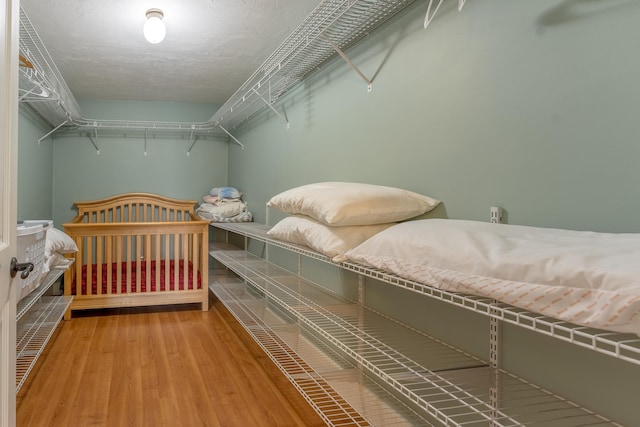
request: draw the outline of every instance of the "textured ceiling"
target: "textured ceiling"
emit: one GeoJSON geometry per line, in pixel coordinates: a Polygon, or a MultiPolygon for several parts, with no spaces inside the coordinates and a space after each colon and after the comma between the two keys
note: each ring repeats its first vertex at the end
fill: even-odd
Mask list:
{"type": "Polygon", "coordinates": [[[193,102],[223,104],[235,91],[318,4],[319,0],[59,0],[21,0],[21,4],[72,92],[76,98],[193,102]],[[147,42],[142,34],[146,11],[151,8],[158,8],[164,11],[167,34],[164,41],[154,46],[147,42]]]}

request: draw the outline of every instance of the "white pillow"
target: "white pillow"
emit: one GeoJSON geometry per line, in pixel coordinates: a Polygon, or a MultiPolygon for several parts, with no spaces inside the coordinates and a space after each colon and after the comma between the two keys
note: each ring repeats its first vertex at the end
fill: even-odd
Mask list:
{"type": "Polygon", "coordinates": [[[391,187],[359,183],[341,182],[323,182],[297,187],[283,192],[271,198],[267,205],[287,213],[307,215],[325,224],[333,226],[344,226],[382,224],[405,220],[422,214],[435,208],[440,202],[429,197],[405,190],[391,187]]]}
{"type": "Polygon", "coordinates": [[[47,230],[45,245],[45,255],[50,255],[57,252],[61,254],[78,252],[78,247],[72,238],[64,232],[52,227],[47,230]]]}
{"type": "Polygon", "coordinates": [[[302,216],[290,216],[280,221],[268,231],[269,236],[295,244],[309,247],[329,257],[335,262],[342,262],[346,251],[360,244],[375,234],[388,228],[395,224],[383,224],[363,226],[349,226],[333,227],[322,224],[308,217],[302,216]]]}

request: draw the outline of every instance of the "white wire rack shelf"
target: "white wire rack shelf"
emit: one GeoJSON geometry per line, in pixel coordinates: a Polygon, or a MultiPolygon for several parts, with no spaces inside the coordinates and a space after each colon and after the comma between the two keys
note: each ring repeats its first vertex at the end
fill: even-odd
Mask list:
{"type": "Polygon", "coordinates": [[[30,309],[28,313],[17,323],[17,334],[16,379],[16,393],[20,390],[62,318],[64,313],[67,309],[72,301],[72,297],[59,296],[42,296],[38,300],[30,309]]]}
{"type": "Polygon", "coordinates": [[[264,62],[253,74],[212,117],[211,121],[217,124],[223,123],[230,129],[236,128],[246,119],[265,107],[269,106],[290,89],[316,70],[325,62],[338,54],[336,48],[343,50],[352,45],[414,1],[412,0],[325,0],[320,3],[303,22],[264,62]]]}
{"type": "Polygon", "coordinates": [[[16,321],[20,321],[23,316],[28,313],[32,306],[37,303],[41,296],[49,290],[53,283],[57,281],[71,264],[73,263],[73,259],[69,259],[69,264],[64,266],[53,267],[43,278],[39,286],[28,295],[18,302],[16,310],[16,321]]]}
{"type": "MultiPolygon", "coordinates": [[[[362,275],[418,293],[478,313],[566,342],[640,366],[640,337],[633,334],[625,334],[588,328],[540,315],[486,298],[440,290],[429,285],[408,280],[387,272],[374,269],[345,261],[338,266],[362,275]]],[[[273,239],[267,233],[269,227],[255,223],[238,224],[228,223],[214,223],[215,227],[307,256],[336,265],[327,257],[308,248],[273,239]]]]}
{"type": "Polygon", "coordinates": [[[252,286],[241,279],[225,270],[212,270],[209,277],[213,278],[210,289],[246,330],[328,425],[334,426],[409,425],[431,425],[428,421],[418,415],[412,410],[393,398],[387,403],[379,397],[388,394],[350,363],[307,333],[288,316],[272,304],[252,286]]]}
{"type": "Polygon", "coordinates": [[[66,121],[71,117],[80,117],[80,110],[76,100],[63,78],[56,65],[23,9],[20,7],[19,32],[19,50],[21,58],[20,64],[20,100],[25,101],[45,119],[54,126],[66,121]]]}
{"type": "MultiPolygon", "coordinates": [[[[230,294],[243,295],[250,294],[253,301],[262,299],[271,303],[313,336],[317,337],[365,372],[368,379],[375,379],[379,386],[392,391],[393,396],[401,396],[407,407],[414,408],[424,418],[414,424],[406,418],[400,425],[424,425],[427,419],[438,425],[457,426],[479,425],[503,426],[538,425],[553,426],[594,425],[618,425],[609,420],[502,370],[489,367],[481,361],[452,347],[368,310],[363,306],[328,292],[312,283],[259,257],[225,243],[214,243],[209,254],[245,281],[234,284],[236,290],[222,292],[219,285],[211,288],[223,300],[230,300],[230,294]]],[[[363,417],[369,422],[376,425],[372,415],[363,412],[363,417]]],[[[257,311],[265,312],[263,304],[257,311]]],[[[241,297],[231,298],[237,303],[241,297]]],[[[344,396],[344,401],[349,401],[349,396],[344,396]]]]}
{"type": "Polygon", "coordinates": [[[37,361],[74,297],[62,296],[43,296],[74,261],[70,259],[67,265],[53,268],[46,274],[37,288],[19,302],[16,308],[17,331],[16,378],[16,394],[20,390],[37,361]]]}

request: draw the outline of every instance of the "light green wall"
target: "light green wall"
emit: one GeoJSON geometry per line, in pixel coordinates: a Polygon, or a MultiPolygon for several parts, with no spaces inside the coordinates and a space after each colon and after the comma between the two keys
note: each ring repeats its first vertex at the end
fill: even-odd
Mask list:
{"type": "Polygon", "coordinates": [[[640,173],[640,119],[640,87],[637,83],[640,67],[637,43],[640,38],[640,2],[629,0],[595,1],[545,0],[486,0],[468,3],[460,13],[454,1],[445,1],[428,29],[422,27],[426,5],[418,1],[389,27],[347,53],[366,75],[374,78],[372,93],[367,93],[365,83],[338,58],[327,69],[308,80],[276,106],[287,114],[292,126],[287,130],[282,120],[267,111],[236,135],[247,147],[230,146],[230,181],[243,189],[249,203],[259,208],[258,219],[264,219],[264,204],[272,194],[293,186],[321,180],[350,180],[400,186],[441,199],[448,217],[487,220],[490,205],[504,206],[510,223],[602,231],[640,231],[640,198],[636,197],[640,173]]]}
{"type": "Polygon", "coordinates": [[[50,130],[45,126],[29,108],[23,105],[20,109],[19,117],[18,160],[18,194],[17,199],[18,203],[17,210],[18,219],[52,219],[52,203],[53,187],[52,183],[53,169],[52,159],[53,153],[53,148],[51,144],[46,142],[39,145],[38,140],[50,130]]]}
{"type": "MultiPolygon", "coordinates": [[[[428,29],[422,28],[426,2],[416,2],[389,25],[346,53],[365,74],[374,80],[371,94],[364,83],[339,57],[280,100],[275,107],[285,112],[291,124],[289,131],[282,120],[267,110],[234,132],[246,149],[229,145],[229,183],[241,189],[258,222],[266,222],[265,202],[277,192],[302,184],[326,180],[349,180],[396,186],[423,193],[444,201],[437,216],[488,221],[490,205],[503,206],[508,223],[613,232],[640,232],[640,166],[640,55],[637,47],[640,36],[640,2],[633,0],[584,1],[574,0],[487,0],[467,3],[460,13],[456,1],[445,1],[428,29]]],[[[640,411],[632,399],[640,395],[637,366],[517,329],[506,327],[503,345],[504,366],[512,371],[616,419],[627,426],[638,422],[640,411]]],[[[366,288],[366,299],[374,308],[486,358],[486,323],[403,290],[371,283],[366,288]]],[[[271,210],[268,220],[272,225],[280,214],[271,210]]]]}
{"type": "MultiPolygon", "coordinates": [[[[99,155],[90,139],[84,136],[58,137],[53,142],[53,217],[55,225],[60,225],[72,218],[76,213],[73,203],[78,200],[93,200],[125,192],[149,192],[177,198],[200,200],[212,187],[226,185],[227,177],[227,142],[221,139],[197,141],[189,156],[187,153],[191,144],[189,135],[166,137],[147,137],[147,155],[144,154],[144,138],[139,134],[113,136],[103,135],[98,132],[96,143],[100,150],[99,155]]],[[[199,104],[184,104],[149,102],[133,102],[94,100],[79,100],[83,115],[88,118],[123,120],[138,120],[200,122],[211,117],[218,106],[199,104]]]]}

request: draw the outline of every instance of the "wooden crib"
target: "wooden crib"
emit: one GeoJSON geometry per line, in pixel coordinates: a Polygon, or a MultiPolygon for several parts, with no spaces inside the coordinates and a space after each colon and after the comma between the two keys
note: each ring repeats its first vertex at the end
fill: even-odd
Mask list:
{"type": "Polygon", "coordinates": [[[191,303],[200,303],[203,311],[208,310],[208,232],[209,222],[192,213],[197,202],[172,199],[158,195],[143,193],[130,193],[94,201],[75,202],[79,214],[64,226],[64,230],[77,244],[79,251],[71,256],[75,256],[75,262],[66,272],[64,278],[64,294],[74,296],[73,301],[64,318],[70,320],[72,310],[191,303]]]}

